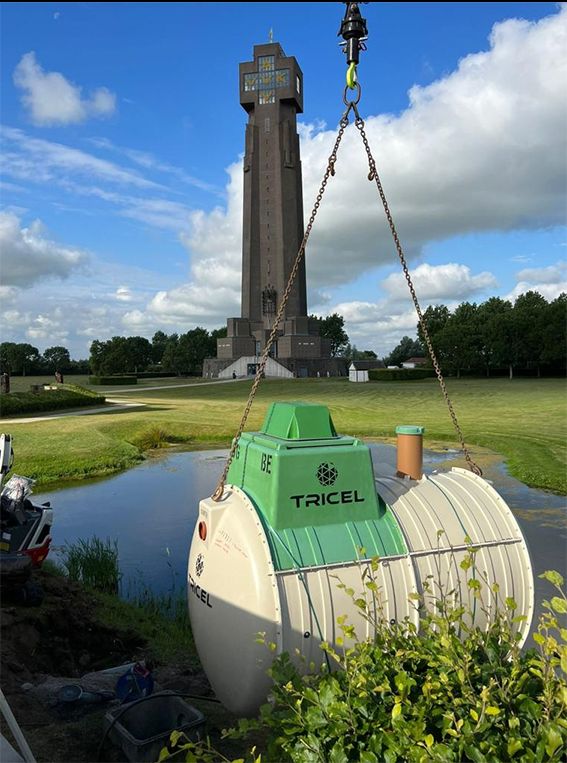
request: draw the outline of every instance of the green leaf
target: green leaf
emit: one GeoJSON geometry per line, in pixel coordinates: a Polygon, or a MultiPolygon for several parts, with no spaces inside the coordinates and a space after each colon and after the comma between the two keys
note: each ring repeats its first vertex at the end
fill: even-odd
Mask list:
{"type": "Polygon", "coordinates": [[[342,740],[338,740],[335,744],[332,749],[329,758],[329,763],[349,763],[347,755],[345,753],[342,740]]]}
{"type": "Polygon", "coordinates": [[[562,743],[561,734],[553,727],[549,727],[547,731],[546,745],[545,748],[547,754],[551,758],[562,743]]]}
{"type": "Polygon", "coordinates": [[[517,604],[514,598],[510,597],[506,597],[505,602],[506,607],[511,610],[513,610],[517,609],[517,604]]]}
{"type": "Polygon", "coordinates": [[[360,763],[379,763],[378,759],[375,754],[369,751],[363,751],[360,756],[360,763]]]}
{"type": "Polygon", "coordinates": [[[482,752],[475,747],[470,746],[466,745],[464,749],[469,759],[474,763],[488,763],[487,759],[482,753],[482,752]]]}
{"type": "Polygon", "coordinates": [[[544,579],[548,581],[554,585],[560,587],[562,587],[564,583],[564,579],[562,575],[558,572],[551,570],[553,571],[546,571],[539,576],[539,578],[544,579]]]}
{"type": "Polygon", "coordinates": [[[512,757],[520,750],[524,747],[520,739],[509,739],[507,746],[507,751],[509,756],[512,757]]]}
{"type": "Polygon", "coordinates": [[[553,597],[550,602],[552,609],[556,612],[560,614],[567,614],[567,600],[557,597],[553,597]]]}
{"type": "Polygon", "coordinates": [[[393,708],[391,714],[392,720],[394,721],[395,720],[401,715],[402,711],[401,703],[396,703],[393,708]]]}
{"type": "Polygon", "coordinates": [[[473,709],[472,708],[468,711],[475,722],[478,722],[479,717],[477,712],[473,709]]]}
{"type": "Polygon", "coordinates": [[[433,735],[429,734],[424,737],[424,741],[428,749],[431,748],[434,742],[434,739],[433,735]]]}
{"type": "Polygon", "coordinates": [[[491,716],[495,716],[500,714],[500,709],[494,706],[488,706],[485,711],[487,715],[491,716]]]}

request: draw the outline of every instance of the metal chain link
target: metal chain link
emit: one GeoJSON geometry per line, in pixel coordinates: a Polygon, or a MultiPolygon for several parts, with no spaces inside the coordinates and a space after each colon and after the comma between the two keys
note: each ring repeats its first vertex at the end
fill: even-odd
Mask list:
{"type": "Polygon", "coordinates": [[[222,474],[212,497],[215,502],[221,501],[228,472],[233,459],[257,391],[264,374],[270,350],[278,334],[279,328],[301,261],[305,254],[305,249],[330,176],[334,176],[338,150],[346,128],[349,123],[349,112],[356,107],[353,102],[349,102],[339,124],[339,131],[332,151],[329,157],[328,164],[315,201],[307,226],[276,315],[271,332],[262,354],[237,433],[234,439],[222,474]]]}
{"type": "Polygon", "coordinates": [[[393,219],[377,169],[364,128],[364,122],[359,114],[356,104],[351,104],[355,115],[355,126],[359,130],[367,155],[369,167],[368,181],[375,181],[389,225],[400,262],[408,285],[431,360],[445,400],[465,458],[471,471],[479,476],[482,476],[482,470],[472,459],[466,444],[451,401],[447,389],[438,360],[434,351],[428,330],[418,300],[409,271],[406,260],[393,219]]]}

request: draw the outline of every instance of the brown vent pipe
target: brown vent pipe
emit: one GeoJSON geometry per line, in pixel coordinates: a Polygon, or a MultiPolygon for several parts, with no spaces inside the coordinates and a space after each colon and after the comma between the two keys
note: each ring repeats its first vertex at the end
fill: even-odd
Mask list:
{"type": "Polygon", "coordinates": [[[397,476],[403,477],[406,476],[419,481],[423,475],[423,441],[424,427],[420,426],[396,426],[397,442],[397,476]]]}

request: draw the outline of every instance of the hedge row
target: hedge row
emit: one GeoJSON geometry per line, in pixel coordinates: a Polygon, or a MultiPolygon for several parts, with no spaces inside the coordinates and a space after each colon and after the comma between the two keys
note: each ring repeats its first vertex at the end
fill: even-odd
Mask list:
{"type": "Polygon", "coordinates": [[[76,385],[66,385],[59,385],[57,389],[53,389],[37,392],[14,392],[0,396],[0,416],[8,416],[17,414],[59,410],[62,409],[96,405],[101,405],[105,403],[105,397],[76,385]]]}
{"type": "Polygon", "coordinates": [[[89,384],[94,385],[133,385],[137,384],[137,376],[89,376],[89,384]]]}
{"type": "Polygon", "coordinates": [[[136,374],[137,378],[140,379],[165,378],[169,378],[177,375],[173,372],[161,371],[147,371],[145,372],[140,372],[136,374]]]}
{"type": "Polygon", "coordinates": [[[414,380],[429,378],[436,376],[433,369],[415,368],[417,369],[400,369],[369,369],[369,381],[391,381],[414,380]]]}

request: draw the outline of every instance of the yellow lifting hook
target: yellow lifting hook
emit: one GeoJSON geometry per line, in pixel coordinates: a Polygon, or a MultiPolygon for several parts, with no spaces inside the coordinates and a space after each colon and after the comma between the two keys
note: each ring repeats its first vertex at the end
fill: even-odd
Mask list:
{"type": "Polygon", "coordinates": [[[355,62],[351,62],[347,70],[346,77],[346,84],[349,89],[354,89],[356,85],[357,81],[357,77],[356,64],[355,62]]]}

